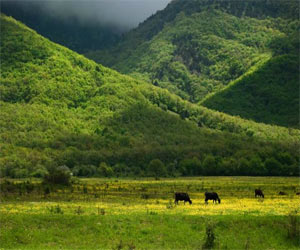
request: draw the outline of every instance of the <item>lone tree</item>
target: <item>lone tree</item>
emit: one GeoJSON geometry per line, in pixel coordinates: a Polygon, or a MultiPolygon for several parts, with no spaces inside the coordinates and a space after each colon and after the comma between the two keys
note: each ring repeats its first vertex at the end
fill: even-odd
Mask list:
{"type": "Polygon", "coordinates": [[[112,168],[105,163],[106,162],[101,162],[98,169],[98,172],[101,177],[109,177],[113,176],[114,173],[112,168]]]}
{"type": "Polygon", "coordinates": [[[50,172],[44,176],[44,181],[45,183],[54,184],[66,185],[70,185],[71,181],[72,173],[68,167],[64,165],[62,166],[50,168],[48,172],[50,172]]]}
{"type": "Polygon", "coordinates": [[[165,166],[163,162],[158,159],[155,159],[151,161],[148,166],[148,171],[150,175],[155,177],[166,176],[167,174],[166,166],[165,166]]]}

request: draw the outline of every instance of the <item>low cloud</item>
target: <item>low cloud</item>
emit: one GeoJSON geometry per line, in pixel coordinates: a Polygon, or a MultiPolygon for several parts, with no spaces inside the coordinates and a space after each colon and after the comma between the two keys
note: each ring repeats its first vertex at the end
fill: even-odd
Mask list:
{"type": "Polygon", "coordinates": [[[18,0],[13,2],[22,6],[23,10],[35,8],[39,11],[41,11],[56,18],[64,20],[69,20],[76,17],[82,24],[91,23],[117,26],[121,29],[129,29],[137,26],[141,22],[159,10],[164,9],[171,0],[42,0],[38,1],[24,0],[18,0]]]}

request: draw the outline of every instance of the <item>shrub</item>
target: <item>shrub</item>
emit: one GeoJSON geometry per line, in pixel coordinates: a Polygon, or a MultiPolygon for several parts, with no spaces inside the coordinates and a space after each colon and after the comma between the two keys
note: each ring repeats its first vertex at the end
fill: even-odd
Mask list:
{"type": "Polygon", "coordinates": [[[112,168],[108,166],[105,162],[101,162],[98,169],[97,170],[99,175],[103,177],[109,177],[113,176],[114,173],[112,168]]]}
{"type": "Polygon", "coordinates": [[[180,162],[179,167],[183,175],[193,176],[194,175],[200,175],[202,172],[202,168],[200,160],[197,158],[195,157],[191,159],[185,159],[180,162]]]}
{"type": "Polygon", "coordinates": [[[288,233],[288,238],[291,240],[295,240],[296,244],[300,246],[300,234],[299,217],[297,216],[297,212],[293,212],[289,214],[288,219],[287,229],[288,233]]]}
{"type": "Polygon", "coordinates": [[[15,169],[14,172],[14,176],[12,177],[17,178],[23,178],[28,177],[29,173],[27,169],[20,168],[22,169],[15,169]]]}
{"type": "Polygon", "coordinates": [[[141,198],[144,199],[149,199],[150,197],[150,195],[148,194],[141,194],[141,198]]]}
{"type": "Polygon", "coordinates": [[[250,171],[250,167],[249,162],[247,159],[243,158],[241,160],[240,158],[238,169],[239,174],[242,175],[249,175],[250,171]]]}
{"type": "Polygon", "coordinates": [[[41,178],[42,178],[48,174],[48,172],[46,168],[44,167],[40,167],[36,169],[31,175],[32,177],[41,178]]]}
{"type": "Polygon", "coordinates": [[[148,166],[148,171],[151,177],[152,176],[157,177],[162,176],[166,176],[167,174],[167,170],[163,162],[158,159],[155,159],[151,161],[148,166]]]}
{"type": "Polygon", "coordinates": [[[49,195],[51,191],[49,186],[46,186],[44,189],[44,194],[45,196],[49,195]]]}
{"type": "Polygon", "coordinates": [[[210,249],[214,247],[215,236],[214,231],[215,226],[211,223],[208,223],[206,226],[206,238],[205,242],[202,247],[202,249],[210,249]]]}
{"type": "Polygon", "coordinates": [[[55,167],[50,169],[48,174],[44,176],[44,183],[55,184],[66,185],[70,185],[71,181],[71,178],[72,174],[70,170],[67,166],[58,166],[60,167],[55,167]]]}
{"type": "Polygon", "coordinates": [[[78,215],[80,215],[84,213],[84,210],[80,207],[82,206],[78,206],[78,207],[79,208],[75,209],[75,213],[78,215]]]}
{"type": "Polygon", "coordinates": [[[62,209],[59,205],[55,206],[51,206],[50,208],[47,209],[51,212],[49,213],[59,214],[63,214],[64,213],[62,209]]]}
{"type": "Polygon", "coordinates": [[[94,176],[97,172],[97,170],[96,166],[92,165],[78,165],[74,167],[73,172],[75,176],[79,176],[88,177],[94,176]]]}
{"type": "Polygon", "coordinates": [[[204,160],[203,162],[203,166],[204,172],[206,175],[214,175],[216,173],[217,165],[216,161],[214,156],[210,155],[207,155],[204,160]]]}
{"type": "Polygon", "coordinates": [[[272,157],[272,158],[267,159],[265,162],[265,166],[267,170],[269,175],[276,176],[283,174],[284,174],[282,170],[282,166],[276,159],[272,157]]]}
{"type": "Polygon", "coordinates": [[[118,176],[126,176],[130,173],[130,169],[126,164],[120,163],[118,163],[114,165],[113,168],[114,173],[118,176]]]}
{"type": "Polygon", "coordinates": [[[256,176],[254,175],[262,176],[266,175],[267,171],[263,163],[260,158],[261,157],[255,157],[251,159],[249,163],[249,174],[256,176]]]}

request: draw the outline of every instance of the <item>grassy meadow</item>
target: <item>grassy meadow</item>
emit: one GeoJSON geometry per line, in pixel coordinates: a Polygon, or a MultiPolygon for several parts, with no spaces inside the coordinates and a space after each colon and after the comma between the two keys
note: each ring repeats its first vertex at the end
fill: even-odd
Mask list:
{"type": "Polygon", "coordinates": [[[1,194],[0,216],[1,232],[0,237],[1,247],[5,249],[15,248],[22,249],[104,249],[206,249],[210,248],[221,249],[299,249],[300,196],[296,194],[300,191],[299,178],[288,177],[194,177],[192,178],[164,179],[80,179],[70,187],[66,188],[59,186],[49,188],[42,185],[38,179],[11,181],[1,180],[1,194]],[[174,192],[188,192],[194,204],[180,202],[175,207],[174,200],[174,192]],[[221,204],[213,204],[211,200],[205,205],[204,198],[204,191],[216,191],[221,199],[221,204]],[[265,195],[265,199],[253,197],[255,188],[261,188],[265,195]],[[278,195],[281,190],[287,195],[278,195]]]}

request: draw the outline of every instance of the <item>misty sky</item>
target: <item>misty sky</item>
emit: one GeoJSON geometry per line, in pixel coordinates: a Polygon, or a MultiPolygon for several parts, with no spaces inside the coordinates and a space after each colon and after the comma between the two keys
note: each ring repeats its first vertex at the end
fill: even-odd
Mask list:
{"type": "Polygon", "coordinates": [[[83,23],[96,22],[106,24],[112,24],[124,29],[127,29],[135,27],[158,10],[164,9],[171,0],[38,0],[34,1],[26,0],[17,0],[20,2],[24,3],[25,8],[29,6],[28,2],[30,2],[30,9],[33,6],[37,6],[42,11],[55,17],[62,19],[68,19],[72,17],[76,17],[83,23]]]}

